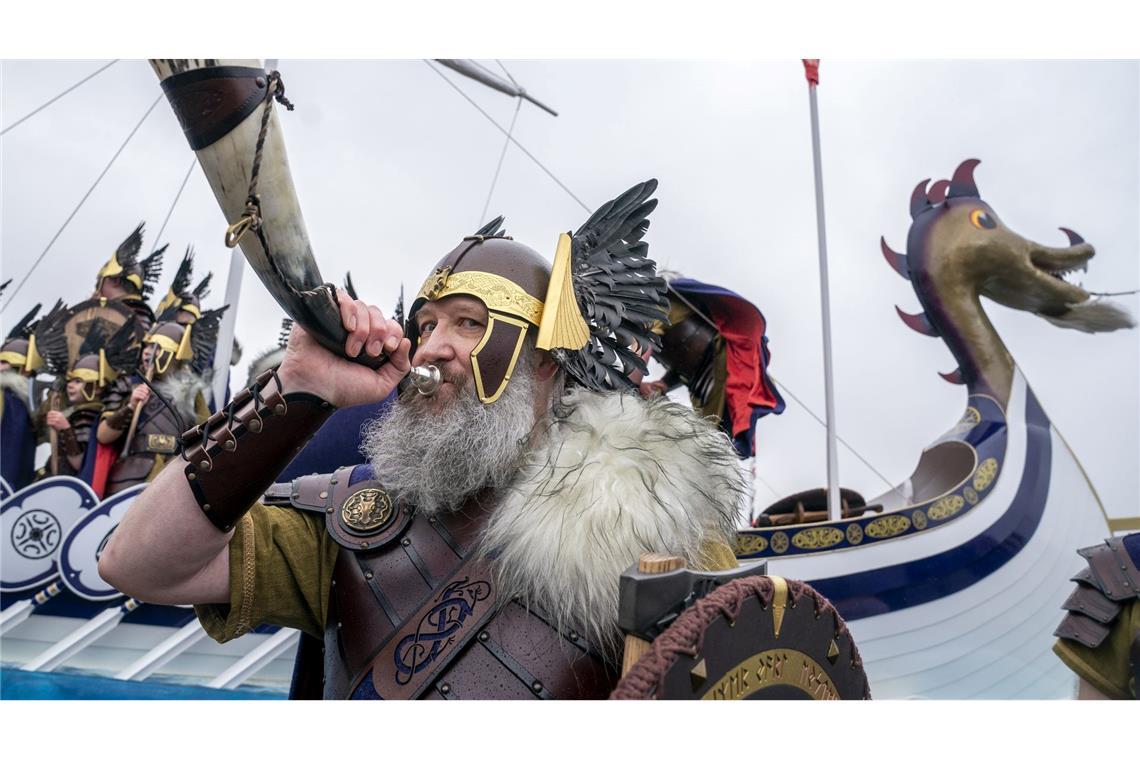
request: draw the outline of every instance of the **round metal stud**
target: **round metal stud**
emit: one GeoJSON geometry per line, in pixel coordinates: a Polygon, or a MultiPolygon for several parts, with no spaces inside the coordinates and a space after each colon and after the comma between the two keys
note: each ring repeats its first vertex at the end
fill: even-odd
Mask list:
{"type": "Polygon", "coordinates": [[[489,634],[487,631],[483,631],[478,634],[478,640],[481,642],[485,642],[489,640],[489,634]]]}
{"type": "Polygon", "coordinates": [[[202,506],[203,511],[210,511],[211,507],[212,506],[208,503],[204,503],[202,506]]]}
{"type": "Polygon", "coordinates": [[[254,433],[259,433],[262,429],[262,423],[260,419],[255,418],[249,421],[248,426],[249,430],[254,433]]]}
{"type": "Polygon", "coordinates": [[[536,693],[542,692],[543,687],[542,682],[535,680],[531,685],[531,689],[536,693]]]}
{"type": "Polygon", "coordinates": [[[223,443],[223,448],[228,451],[232,451],[236,449],[236,441],[232,440],[226,440],[224,444],[223,443]]]}
{"type": "Polygon", "coordinates": [[[361,543],[361,549],[365,549],[369,548],[370,545],[368,541],[365,541],[361,543]]]}
{"type": "Polygon", "coordinates": [[[579,639],[579,635],[575,632],[571,631],[569,635],[569,639],[573,642],[577,642],[579,639]]]}
{"type": "Polygon", "coordinates": [[[266,78],[263,76],[258,76],[255,80],[255,84],[259,89],[263,89],[266,85],[266,78]]]}
{"type": "Polygon", "coordinates": [[[333,512],[333,508],[331,507],[327,507],[325,511],[330,514],[333,512]]]}
{"type": "Polygon", "coordinates": [[[274,413],[279,416],[285,414],[286,410],[286,406],[281,403],[274,405],[274,413]]]}
{"type": "Polygon", "coordinates": [[[208,459],[201,459],[198,464],[199,469],[205,471],[209,471],[212,467],[212,462],[208,459]]]}
{"type": "Polygon", "coordinates": [[[187,474],[187,476],[188,480],[193,481],[197,479],[197,474],[192,472],[187,474]]]}
{"type": "Polygon", "coordinates": [[[367,580],[371,580],[374,576],[374,575],[373,571],[369,570],[368,570],[364,572],[364,578],[367,580]]]}
{"type": "Polygon", "coordinates": [[[411,542],[409,538],[406,537],[401,540],[402,547],[403,546],[407,547],[411,545],[411,542]]]}
{"type": "Polygon", "coordinates": [[[444,683],[439,686],[440,693],[445,695],[450,693],[451,689],[450,684],[444,683]]]}
{"type": "Polygon", "coordinates": [[[324,499],[328,497],[328,492],[326,491],[321,491],[319,494],[319,498],[324,499]]]}

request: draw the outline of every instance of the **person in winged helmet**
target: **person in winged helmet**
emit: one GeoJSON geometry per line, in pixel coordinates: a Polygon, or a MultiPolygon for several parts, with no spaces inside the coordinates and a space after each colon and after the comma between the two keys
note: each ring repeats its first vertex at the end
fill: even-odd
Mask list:
{"type": "Polygon", "coordinates": [[[161,274],[163,256],[168,246],[164,245],[142,259],[138,258],[142,246],[144,223],[140,222],[134,231],[123,241],[97,274],[95,288],[92,297],[120,301],[133,310],[142,330],[149,330],[155,321],[155,313],[147,302],[161,274]]]}
{"type": "Polygon", "coordinates": [[[464,239],[433,268],[410,307],[405,329],[377,310],[338,291],[341,319],[350,336],[337,357],[296,326],[279,370],[263,374],[227,408],[185,436],[184,464],[169,468],[134,502],[100,558],[100,574],[124,593],[155,603],[192,604],[209,635],[224,643],[266,622],[304,630],[292,695],[331,698],[597,698],[607,696],[617,680],[621,646],[618,612],[618,576],[647,551],[682,555],[693,568],[735,567],[729,544],[744,485],[731,441],[710,422],[668,399],[641,400],[629,374],[646,368],[639,355],[657,342],[649,326],[665,317],[665,290],[643,241],[657,181],[650,180],[604,205],[575,233],[560,235],[553,263],[507,235],[498,219],[464,239]],[[392,391],[413,365],[423,374],[438,370],[438,386],[408,386],[385,417],[367,430],[364,445],[369,463],[271,486],[279,472],[336,408],[376,402],[392,391]],[[391,359],[376,371],[348,359],[385,351],[391,359]]]}
{"type": "Polygon", "coordinates": [[[131,371],[137,366],[139,353],[135,317],[131,318],[112,333],[104,322],[93,321],[81,344],[71,351],[65,334],[68,312],[62,310],[44,318],[35,333],[47,370],[57,377],[56,387],[49,394],[38,414],[41,439],[55,438],[55,447],[48,461],[37,474],[37,478],[59,475],[78,477],[102,493],[95,480],[95,452],[94,429],[99,420],[107,387],[122,374],[131,371]]]}
{"type": "Polygon", "coordinates": [[[182,430],[209,417],[206,398],[212,376],[211,365],[221,316],[227,306],[205,312],[193,324],[185,325],[172,321],[156,323],[142,340],[142,371],[145,377],[123,377],[108,391],[98,430],[98,441],[105,446],[114,447],[119,454],[109,469],[106,494],[110,495],[152,479],[179,450],[179,437],[182,430]]]}
{"type": "MultiPolygon", "coordinates": [[[[9,332],[0,348],[0,477],[15,491],[33,482],[35,466],[36,430],[34,411],[38,401],[31,394],[31,381],[44,362],[37,348],[35,334],[40,304],[36,304],[9,332]]],[[[48,315],[56,315],[64,307],[60,300],[48,315]]]]}

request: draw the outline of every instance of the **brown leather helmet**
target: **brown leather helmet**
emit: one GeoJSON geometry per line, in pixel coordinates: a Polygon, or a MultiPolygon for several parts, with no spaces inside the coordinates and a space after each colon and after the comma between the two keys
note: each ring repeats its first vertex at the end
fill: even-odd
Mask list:
{"type": "Polygon", "coordinates": [[[466,237],[457,247],[441,259],[421,288],[409,311],[406,330],[415,351],[421,336],[414,316],[425,303],[460,294],[477,297],[488,309],[488,324],[484,336],[471,353],[476,392],[482,403],[491,404],[502,395],[515,368],[527,331],[532,328],[536,333],[540,326],[551,273],[551,264],[531,248],[498,233],[498,225],[494,222],[475,235],[466,237]]]}
{"type": "Polygon", "coordinates": [[[153,359],[154,373],[156,377],[181,368],[190,362],[194,356],[190,340],[191,334],[191,326],[178,324],[177,322],[168,321],[157,323],[143,339],[143,344],[152,344],[156,347],[153,359]]]}

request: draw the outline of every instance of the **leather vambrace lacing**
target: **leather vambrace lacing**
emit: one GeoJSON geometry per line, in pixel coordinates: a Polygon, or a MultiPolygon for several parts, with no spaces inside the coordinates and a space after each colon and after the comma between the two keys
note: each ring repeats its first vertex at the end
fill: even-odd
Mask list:
{"type": "Polygon", "coordinates": [[[227,533],[262,495],[335,410],[331,403],[314,395],[300,392],[284,394],[274,368],[259,375],[251,385],[239,392],[225,408],[182,435],[182,457],[188,462],[184,470],[189,485],[204,515],[220,530],[227,533]],[[269,391],[271,381],[276,387],[269,391]]]}

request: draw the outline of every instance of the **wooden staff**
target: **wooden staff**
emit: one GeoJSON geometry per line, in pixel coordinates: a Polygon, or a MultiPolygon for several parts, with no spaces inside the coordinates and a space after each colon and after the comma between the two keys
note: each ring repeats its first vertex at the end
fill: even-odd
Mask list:
{"type": "MultiPolygon", "coordinates": [[[[58,431],[53,427],[49,427],[49,439],[51,452],[50,457],[50,474],[54,476],[59,474],[59,450],[58,431]]],[[[60,411],[60,401],[59,392],[54,389],[49,393],[49,411],[60,411]]]]}
{"type": "MultiPolygon", "coordinates": [[[[641,573],[659,574],[681,569],[687,565],[684,557],[653,553],[642,555],[639,560],[638,569],[641,573]]],[[[623,677],[651,647],[651,642],[633,634],[627,634],[625,640],[622,673],[623,677]]]]}
{"type": "MultiPolygon", "coordinates": [[[[136,432],[143,403],[135,403],[131,423],[127,432],[122,452],[123,457],[129,455],[130,451],[130,447],[136,432]]],[[[149,382],[153,379],[154,369],[154,358],[151,363],[146,372],[146,378],[149,388],[149,382]]]]}

